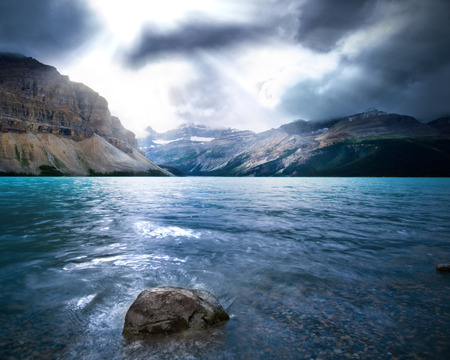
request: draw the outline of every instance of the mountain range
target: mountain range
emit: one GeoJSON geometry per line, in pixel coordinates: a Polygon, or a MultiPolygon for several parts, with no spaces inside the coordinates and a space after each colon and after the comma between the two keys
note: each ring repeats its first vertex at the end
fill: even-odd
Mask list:
{"type": "Polygon", "coordinates": [[[424,124],[410,116],[383,112],[375,109],[370,109],[365,112],[344,117],[317,121],[298,120],[261,133],[231,129],[213,129],[202,125],[186,124],[176,129],[161,134],[150,128],[146,129],[149,134],[146,138],[138,139],[139,146],[154,162],[178,174],[202,176],[408,176],[450,176],[450,117],[443,117],[424,124]]]}
{"type": "Polygon", "coordinates": [[[125,175],[170,175],[167,171],[160,168],[147,158],[138,150],[135,135],[123,127],[119,119],[111,115],[106,100],[84,84],[73,82],[66,76],[61,75],[54,67],[42,64],[35,59],[15,54],[0,54],[0,175],[125,175]]]}
{"type": "Polygon", "coordinates": [[[188,124],[161,134],[148,127],[148,137],[138,141],[132,132],[124,128],[119,119],[111,115],[106,99],[85,85],[71,81],[51,66],[45,65],[32,58],[14,54],[0,54],[0,175],[167,175],[171,174],[205,176],[450,176],[450,117],[443,117],[424,124],[411,116],[387,113],[373,109],[346,117],[314,121],[298,120],[261,133],[232,129],[216,129],[201,125],[188,124]]]}

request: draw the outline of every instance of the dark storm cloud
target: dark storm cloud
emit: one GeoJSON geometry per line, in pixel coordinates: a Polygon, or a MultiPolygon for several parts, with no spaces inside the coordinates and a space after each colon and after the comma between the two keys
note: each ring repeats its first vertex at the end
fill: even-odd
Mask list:
{"type": "MultiPolygon", "coordinates": [[[[136,44],[127,55],[127,65],[141,66],[165,56],[175,55],[190,58],[194,63],[199,61],[198,53],[217,53],[227,51],[235,45],[245,44],[247,51],[258,45],[268,46],[287,45],[307,49],[319,55],[338,54],[338,67],[320,78],[299,80],[297,84],[286,91],[278,108],[293,117],[322,118],[356,112],[372,107],[377,107],[383,110],[402,112],[425,119],[450,111],[447,96],[450,92],[449,69],[450,57],[450,2],[446,0],[404,0],[400,1],[382,0],[268,0],[263,3],[247,2],[250,15],[246,23],[231,23],[215,22],[206,18],[190,19],[168,32],[150,26],[144,30],[136,44]],[[341,46],[355,34],[362,35],[360,39],[345,49],[341,46]],[[381,42],[374,34],[381,29],[386,31],[381,42]]],[[[193,97],[187,96],[186,103],[198,108],[223,108],[225,97],[211,98],[211,94],[222,94],[221,81],[211,81],[211,77],[203,76],[188,94],[203,93],[193,101],[193,97]],[[203,104],[204,100],[220,104],[203,104]]]]}
{"type": "Polygon", "coordinates": [[[410,81],[419,81],[431,73],[438,72],[449,64],[450,56],[450,27],[446,25],[450,20],[450,5],[448,1],[430,0],[418,7],[406,6],[402,8],[402,13],[399,20],[404,22],[403,28],[398,32],[394,34],[385,42],[367,48],[351,61],[361,63],[366,69],[380,72],[386,80],[403,84],[410,81]]]}
{"type": "Polygon", "coordinates": [[[338,41],[345,36],[364,26],[370,24],[373,20],[371,16],[374,6],[378,2],[373,0],[316,0],[306,2],[299,8],[298,21],[298,26],[296,38],[302,45],[316,51],[327,52],[333,49],[338,41]]]}
{"type": "Polygon", "coordinates": [[[128,55],[126,61],[129,65],[138,66],[148,61],[154,60],[162,56],[170,54],[191,55],[200,50],[214,51],[237,43],[241,43],[247,41],[253,42],[258,40],[263,34],[267,33],[267,28],[253,24],[245,25],[216,23],[203,20],[193,20],[193,21],[182,24],[176,29],[171,31],[165,31],[152,27],[147,27],[143,32],[137,45],[128,55]]]}
{"type": "Polygon", "coordinates": [[[81,0],[76,1],[64,0],[0,0],[0,52],[15,52],[39,58],[55,58],[66,55],[70,51],[75,49],[85,41],[96,27],[96,22],[94,17],[87,9],[85,1],[81,0]]]}
{"type": "MultiPolygon", "coordinates": [[[[363,11],[367,24],[393,28],[392,34],[381,41],[368,37],[366,41],[357,44],[352,54],[343,54],[337,69],[320,79],[301,81],[285,94],[281,107],[291,114],[299,114],[311,118],[321,118],[358,112],[370,107],[377,107],[383,110],[409,114],[423,120],[428,120],[449,112],[450,76],[450,27],[446,25],[450,22],[450,2],[443,0],[418,1],[412,0],[395,2],[379,0],[369,13],[365,13],[369,9],[366,4],[363,11]]],[[[347,26],[341,27],[336,36],[316,46],[319,50],[339,50],[336,44],[337,39],[352,35],[366,27],[359,21],[352,25],[350,21],[347,26]]],[[[320,16],[314,15],[318,25],[309,24],[306,29],[312,29],[328,26],[319,23],[320,16]]],[[[308,31],[304,31],[305,39],[297,38],[301,44],[311,47],[308,36],[308,31]]],[[[310,2],[301,10],[306,11],[310,2]]]]}

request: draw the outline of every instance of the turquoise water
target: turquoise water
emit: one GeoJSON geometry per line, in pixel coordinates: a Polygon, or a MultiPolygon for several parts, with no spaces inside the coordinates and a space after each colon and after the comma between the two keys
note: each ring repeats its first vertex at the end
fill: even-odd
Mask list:
{"type": "Polygon", "coordinates": [[[0,359],[281,359],[394,359],[445,359],[450,352],[450,274],[436,273],[434,264],[450,261],[450,179],[333,178],[0,178],[0,359]],[[125,313],[141,290],[158,285],[174,285],[205,289],[214,293],[232,316],[227,323],[199,337],[180,336],[152,342],[126,342],[120,337],[125,313]]]}

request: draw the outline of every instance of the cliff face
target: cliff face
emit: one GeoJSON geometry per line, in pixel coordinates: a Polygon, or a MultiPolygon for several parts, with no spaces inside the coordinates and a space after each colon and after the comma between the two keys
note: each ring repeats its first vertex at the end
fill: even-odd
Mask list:
{"type": "Polygon", "coordinates": [[[61,148],[63,142],[67,148],[67,160],[62,152],[58,157],[66,171],[61,172],[68,175],[83,175],[93,171],[97,173],[120,171],[140,172],[150,170],[161,170],[150,161],[142,159],[142,154],[136,149],[137,142],[134,134],[123,127],[119,119],[111,115],[106,100],[97,93],[83,84],[70,81],[67,76],[63,76],[53,67],[42,64],[36,60],[18,55],[0,54],[0,172],[12,172],[38,174],[40,165],[58,168],[52,159],[61,148]],[[99,153],[89,153],[87,143],[98,143],[95,149],[99,153]],[[114,158],[122,153],[129,157],[129,164],[114,158]],[[85,160],[80,162],[70,161],[78,157],[85,160]],[[101,160],[104,152],[108,154],[107,159],[101,160]],[[110,145],[120,151],[111,150],[110,145]],[[48,150],[53,147],[53,151],[48,150]]]}

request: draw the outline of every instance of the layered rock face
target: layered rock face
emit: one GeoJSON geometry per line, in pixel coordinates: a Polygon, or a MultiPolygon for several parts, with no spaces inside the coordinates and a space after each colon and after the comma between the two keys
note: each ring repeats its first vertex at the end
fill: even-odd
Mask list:
{"type": "Polygon", "coordinates": [[[92,171],[98,173],[119,171],[140,172],[150,170],[161,171],[152,162],[145,159],[136,148],[137,142],[133,133],[123,127],[119,119],[111,115],[106,100],[97,93],[83,84],[70,81],[67,76],[63,76],[53,67],[42,64],[36,60],[18,55],[0,54],[0,172],[10,172],[40,174],[39,166],[53,166],[66,175],[85,175],[92,171]],[[93,153],[89,149],[92,145],[98,153],[93,153]],[[126,154],[130,159],[123,158],[122,153],[126,154]],[[110,145],[121,152],[116,152],[110,145]]]}

